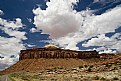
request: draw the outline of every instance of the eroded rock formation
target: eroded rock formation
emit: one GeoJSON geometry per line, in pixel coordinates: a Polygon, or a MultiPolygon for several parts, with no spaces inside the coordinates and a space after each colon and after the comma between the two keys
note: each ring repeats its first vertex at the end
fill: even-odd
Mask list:
{"type": "Polygon", "coordinates": [[[21,50],[20,56],[20,60],[27,59],[32,59],[47,58],[82,58],[80,59],[87,58],[98,58],[99,56],[98,52],[94,51],[77,51],[73,50],[61,49],[55,46],[48,45],[48,46],[43,47],[45,48],[37,48],[25,50],[21,50]]]}

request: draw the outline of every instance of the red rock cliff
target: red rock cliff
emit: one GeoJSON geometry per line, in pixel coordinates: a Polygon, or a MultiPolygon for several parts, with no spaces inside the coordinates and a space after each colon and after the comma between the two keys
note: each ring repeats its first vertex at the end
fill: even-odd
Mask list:
{"type": "Polygon", "coordinates": [[[49,46],[45,46],[44,48],[37,48],[25,50],[21,50],[20,56],[20,60],[27,59],[32,59],[47,58],[82,58],[80,59],[87,58],[98,58],[99,56],[98,52],[94,51],[79,51],[71,50],[61,49],[55,46],[53,46],[47,45],[49,46]]]}

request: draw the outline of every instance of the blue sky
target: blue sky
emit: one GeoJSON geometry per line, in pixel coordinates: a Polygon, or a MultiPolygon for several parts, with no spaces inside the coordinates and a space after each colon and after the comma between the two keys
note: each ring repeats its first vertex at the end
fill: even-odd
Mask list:
{"type": "Polygon", "coordinates": [[[1,70],[9,66],[17,61],[19,57],[18,57],[20,50],[25,49],[42,47],[47,44],[50,43],[54,44],[66,49],[79,50],[96,50],[100,52],[111,53],[120,52],[121,48],[120,46],[121,44],[121,13],[120,15],[121,9],[121,0],[79,0],[81,1],[75,0],[50,0],[50,2],[46,0],[11,0],[0,0],[0,57],[5,57],[0,59],[0,64],[1,70]]]}

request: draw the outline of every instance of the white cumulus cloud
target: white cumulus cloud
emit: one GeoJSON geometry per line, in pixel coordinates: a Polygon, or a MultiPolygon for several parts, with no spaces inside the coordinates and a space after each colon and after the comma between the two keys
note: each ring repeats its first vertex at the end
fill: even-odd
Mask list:
{"type": "Polygon", "coordinates": [[[17,59],[18,61],[18,55],[20,51],[20,50],[25,49],[25,47],[22,41],[22,40],[26,40],[27,39],[25,35],[26,33],[22,31],[20,31],[18,30],[24,26],[22,23],[20,18],[15,19],[15,21],[8,21],[4,19],[0,18],[0,29],[5,32],[5,33],[9,35],[9,37],[1,36],[0,37],[0,56],[4,57],[5,58],[1,58],[0,61],[0,65],[3,65],[3,67],[0,67],[1,70],[4,68],[9,66],[16,62],[17,59]],[[16,58],[10,58],[13,54],[15,57],[16,58]]]}
{"type": "Polygon", "coordinates": [[[32,28],[31,27],[30,32],[35,33],[33,32],[37,32],[39,31],[35,28],[32,28]]]}
{"type": "Polygon", "coordinates": [[[81,23],[78,19],[79,17],[81,21],[82,18],[79,14],[72,10],[72,3],[71,5],[72,1],[74,3],[77,1],[75,0],[51,0],[51,2],[47,2],[47,4],[48,8],[45,10],[43,10],[39,8],[33,10],[34,15],[35,13],[34,22],[35,26],[36,24],[37,29],[42,30],[44,34],[45,33],[50,34],[50,37],[55,38],[61,37],[67,35],[69,33],[75,32],[78,31],[79,27],[80,27],[80,23],[81,23]]]}
{"type": "MultiPolygon", "coordinates": [[[[50,0],[50,2],[47,2],[47,6],[48,6],[45,11],[40,8],[33,9],[33,13],[35,14],[34,20],[34,24],[36,25],[37,30],[42,30],[44,34],[45,33],[49,34],[52,39],[53,43],[65,48],[70,49],[74,49],[78,50],[79,49],[77,46],[78,43],[91,38],[99,35],[100,34],[104,34],[104,35],[102,35],[103,38],[106,32],[107,33],[112,32],[115,32],[115,29],[119,28],[121,25],[121,13],[120,15],[121,9],[121,5],[118,6],[112,9],[111,9],[100,15],[93,15],[91,12],[91,10],[85,10],[78,12],[77,11],[73,9],[73,4],[77,2],[76,0],[50,0]]],[[[103,43],[99,41],[94,41],[95,43],[93,44],[100,43],[100,46],[106,43],[101,44],[103,43]]],[[[110,42],[108,37],[102,40],[107,41],[109,41],[110,42]]],[[[98,40],[100,39],[95,39],[98,40]]],[[[95,40],[94,38],[93,40],[95,40]]],[[[114,45],[113,47],[115,47],[114,45]]],[[[101,37],[100,38],[101,40],[101,37]]]]}
{"type": "Polygon", "coordinates": [[[94,38],[90,38],[92,39],[87,42],[81,45],[85,47],[94,46],[104,46],[108,44],[108,45],[112,44],[110,45],[115,44],[116,39],[110,38],[105,36],[105,34],[100,34],[102,35],[98,35],[98,37],[94,38]]]}
{"type": "Polygon", "coordinates": [[[111,37],[108,37],[103,34],[102,35],[98,35],[98,37],[93,38],[87,42],[86,42],[83,44],[81,44],[85,47],[94,46],[103,46],[99,48],[97,48],[98,52],[100,50],[104,50],[102,51],[106,53],[111,52],[109,53],[114,52],[110,49],[115,49],[119,52],[121,52],[121,46],[120,48],[121,42],[120,37],[121,39],[121,33],[117,33],[115,34],[111,37]]]}
{"type": "Polygon", "coordinates": [[[0,15],[4,15],[4,13],[1,9],[0,11],[0,15]]]}
{"type": "Polygon", "coordinates": [[[109,11],[108,11],[105,13],[101,15],[91,16],[90,18],[86,19],[84,26],[85,28],[85,34],[90,36],[91,35],[101,34],[111,32],[115,32],[115,29],[119,28],[121,25],[121,19],[120,21],[121,16],[120,11],[121,13],[121,6],[119,6],[115,8],[109,11]]]}

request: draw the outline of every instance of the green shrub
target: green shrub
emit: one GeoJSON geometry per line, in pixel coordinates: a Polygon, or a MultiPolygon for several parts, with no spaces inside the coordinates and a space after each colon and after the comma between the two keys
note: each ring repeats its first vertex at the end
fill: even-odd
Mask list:
{"type": "Polygon", "coordinates": [[[85,65],[84,65],[85,68],[89,66],[85,65]]]}
{"type": "Polygon", "coordinates": [[[11,75],[8,76],[11,81],[17,81],[13,79],[11,75]]]}
{"type": "Polygon", "coordinates": [[[113,65],[111,63],[107,63],[106,66],[107,67],[111,67],[113,65]]]}
{"type": "Polygon", "coordinates": [[[114,77],[113,80],[120,80],[116,77],[114,77]]]}
{"type": "Polygon", "coordinates": [[[49,70],[52,71],[56,71],[60,69],[65,69],[62,67],[55,67],[49,70]]]}
{"type": "Polygon", "coordinates": [[[65,69],[63,67],[59,67],[59,69],[65,69]]]}
{"type": "Polygon", "coordinates": [[[79,69],[83,68],[83,66],[79,66],[79,69]]]}
{"type": "Polygon", "coordinates": [[[90,68],[88,68],[87,71],[90,72],[93,70],[90,68]]]}
{"type": "Polygon", "coordinates": [[[93,68],[93,65],[92,65],[90,66],[89,67],[89,68],[93,68]]]}
{"type": "Polygon", "coordinates": [[[95,80],[99,80],[99,76],[96,76],[92,78],[95,80]]]}
{"type": "Polygon", "coordinates": [[[89,66],[87,71],[91,72],[91,71],[93,67],[93,65],[92,65],[90,66],[89,66]]]}
{"type": "Polygon", "coordinates": [[[101,80],[102,81],[106,80],[107,79],[103,77],[99,79],[101,80]]]}
{"type": "Polygon", "coordinates": [[[0,74],[1,77],[3,75],[1,74],[0,74]]]}
{"type": "Polygon", "coordinates": [[[32,75],[32,78],[37,79],[40,77],[38,75],[34,75],[33,77],[32,75]]]}
{"type": "Polygon", "coordinates": [[[14,77],[18,76],[14,73],[9,75],[12,77],[14,77]]]}
{"type": "Polygon", "coordinates": [[[22,76],[21,79],[24,80],[30,81],[31,80],[31,76],[22,76]]]}
{"type": "Polygon", "coordinates": [[[56,67],[52,68],[57,70],[58,69],[65,69],[62,67],[56,67]]]}

